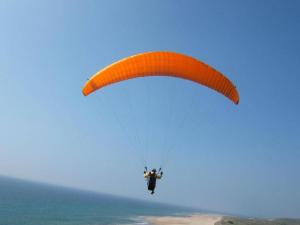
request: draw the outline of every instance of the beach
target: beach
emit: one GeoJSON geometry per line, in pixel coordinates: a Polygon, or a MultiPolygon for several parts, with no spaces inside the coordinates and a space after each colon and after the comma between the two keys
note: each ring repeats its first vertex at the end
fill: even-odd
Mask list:
{"type": "Polygon", "coordinates": [[[146,217],[145,220],[152,225],[213,225],[222,219],[222,215],[214,215],[205,214],[201,215],[195,215],[180,217],[174,216],[150,217],[146,217]]]}
{"type": "Polygon", "coordinates": [[[207,214],[198,214],[196,215],[176,217],[178,216],[162,216],[156,217],[152,216],[150,217],[146,217],[145,220],[148,224],[153,225],[235,225],[233,224],[240,225],[296,225],[300,225],[300,219],[272,219],[252,218],[248,218],[232,217],[219,215],[207,214]]]}

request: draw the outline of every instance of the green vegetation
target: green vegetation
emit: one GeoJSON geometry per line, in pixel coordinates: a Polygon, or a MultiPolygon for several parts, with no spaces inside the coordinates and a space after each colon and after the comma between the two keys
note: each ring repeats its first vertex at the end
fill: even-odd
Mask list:
{"type": "Polygon", "coordinates": [[[225,217],[220,221],[215,224],[216,225],[300,225],[300,219],[266,219],[244,218],[229,217],[225,217]]]}

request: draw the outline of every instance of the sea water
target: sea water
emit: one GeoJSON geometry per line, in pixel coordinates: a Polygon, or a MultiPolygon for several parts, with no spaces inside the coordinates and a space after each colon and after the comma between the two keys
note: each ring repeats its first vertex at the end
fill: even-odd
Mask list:
{"type": "Polygon", "coordinates": [[[90,192],[35,183],[4,177],[0,177],[0,225],[91,225],[146,224],[143,220],[143,216],[158,216],[190,213],[194,210],[167,205],[118,197],[90,192]]]}

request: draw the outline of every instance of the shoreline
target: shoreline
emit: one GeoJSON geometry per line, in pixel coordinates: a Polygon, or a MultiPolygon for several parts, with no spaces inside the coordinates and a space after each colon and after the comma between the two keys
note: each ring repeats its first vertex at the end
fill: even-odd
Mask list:
{"type": "Polygon", "coordinates": [[[153,225],[214,225],[218,222],[222,220],[223,216],[222,215],[210,214],[191,214],[193,215],[181,216],[150,216],[144,217],[144,219],[148,224],[153,225]]]}

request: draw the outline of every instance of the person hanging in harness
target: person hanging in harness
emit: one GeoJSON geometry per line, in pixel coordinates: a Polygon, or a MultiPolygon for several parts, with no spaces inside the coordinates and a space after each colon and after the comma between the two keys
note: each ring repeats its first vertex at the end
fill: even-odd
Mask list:
{"type": "Polygon", "coordinates": [[[151,191],[151,194],[154,194],[154,192],[156,185],[156,179],[161,179],[163,174],[162,170],[161,172],[161,167],[158,172],[159,173],[156,173],[156,169],[155,168],[148,172],[147,169],[147,167],[145,167],[144,175],[144,178],[148,179],[147,180],[147,182],[148,190],[151,191]]]}

